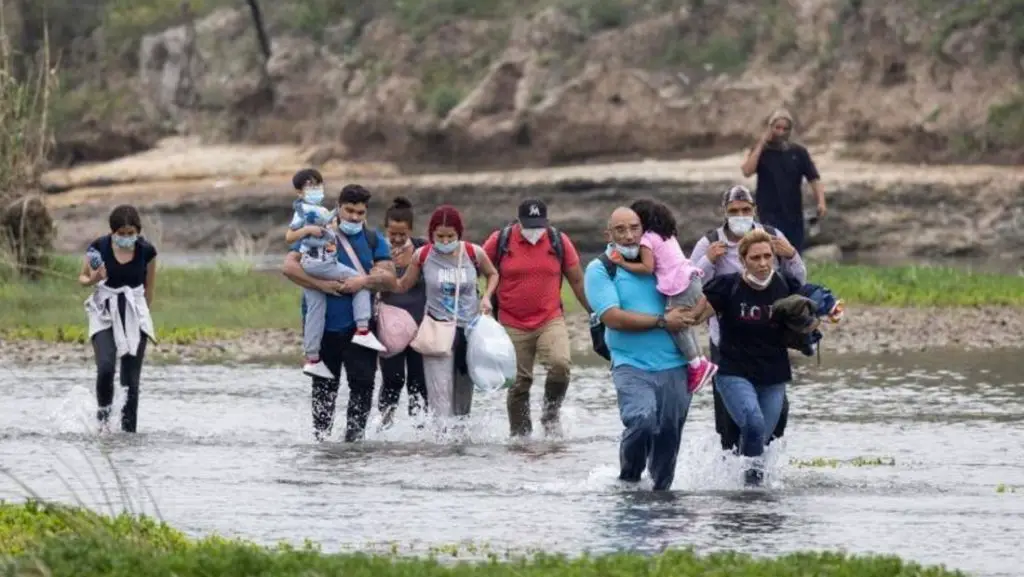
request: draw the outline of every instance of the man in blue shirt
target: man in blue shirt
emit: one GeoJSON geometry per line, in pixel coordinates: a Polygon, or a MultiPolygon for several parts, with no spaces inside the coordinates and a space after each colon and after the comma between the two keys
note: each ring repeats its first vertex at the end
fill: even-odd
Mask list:
{"type": "MultiPolygon", "coordinates": [[[[339,231],[348,241],[359,260],[358,265],[352,262],[347,250],[339,245],[336,256],[339,262],[367,274],[343,281],[316,279],[305,273],[301,266],[298,242],[292,245],[281,270],[285,276],[301,287],[320,291],[327,294],[324,335],[321,341],[320,359],[336,377],[332,379],[312,377],[312,408],[314,432],[318,442],[328,438],[332,430],[341,371],[344,366],[350,392],[344,441],[353,442],[363,438],[372,403],[377,367],[377,350],[353,345],[352,339],[357,330],[353,309],[353,294],[364,289],[374,292],[393,290],[397,282],[388,242],[381,232],[366,227],[367,204],[372,194],[360,185],[347,185],[341,191],[338,208],[339,231]]],[[[301,313],[305,315],[306,306],[303,301],[301,313]]],[[[371,331],[375,328],[371,319],[371,331]]]]}
{"type": "MultiPolygon", "coordinates": [[[[605,326],[605,341],[611,353],[613,383],[616,389],[620,417],[625,428],[620,445],[620,481],[638,483],[646,466],[649,470],[654,490],[668,490],[672,486],[682,432],[691,399],[687,389],[687,360],[679,350],[670,334],[698,323],[701,315],[681,309],[666,310],[666,299],[657,290],[654,275],[634,275],[624,268],[616,266],[614,276],[601,259],[594,259],[587,267],[584,278],[585,294],[596,316],[605,326]]],[[[627,260],[639,260],[639,242],[643,232],[638,214],[628,208],[620,207],[612,213],[606,233],[610,242],[607,252],[617,251],[627,260]]]]}

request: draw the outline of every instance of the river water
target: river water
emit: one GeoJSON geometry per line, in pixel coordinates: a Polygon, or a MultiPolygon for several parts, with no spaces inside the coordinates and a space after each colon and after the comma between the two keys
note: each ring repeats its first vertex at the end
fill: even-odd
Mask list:
{"type": "MultiPolygon", "coordinates": [[[[541,549],[566,552],[628,550],[655,551],[667,546],[692,546],[702,552],[732,548],[763,556],[816,548],[897,554],[926,563],[941,563],[981,576],[1019,576],[1024,513],[1024,368],[1017,353],[877,357],[825,356],[821,368],[805,361],[791,390],[792,414],[785,442],[773,446],[768,487],[744,491],[739,467],[721,455],[713,431],[710,390],[697,395],[686,426],[674,491],[659,495],[620,486],[615,480],[619,424],[606,368],[579,367],[564,414],[565,440],[509,445],[501,394],[477,397],[468,440],[438,441],[403,417],[390,431],[373,431],[362,445],[310,442],[308,383],[295,369],[169,366],[145,368],[139,434],[98,437],[91,428],[93,371],[77,367],[0,368],[0,463],[40,496],[106,509],[113,502],[154,513],[154,502],[165,520],[194,535],[216,532],[263,542],[316,540],[327,550],[381,548],[395,542],[403,552],[421,553],[432,547],[471,542],[499,551],[541,549]],[[118,494],[113,470],[123,476],[124,495],[118,494]],[[849,462],[859,457],[890,464],[849,462]]],[[[26,491],[9,478],[1,478],[0,499],[24,499],[26,491]]]]}

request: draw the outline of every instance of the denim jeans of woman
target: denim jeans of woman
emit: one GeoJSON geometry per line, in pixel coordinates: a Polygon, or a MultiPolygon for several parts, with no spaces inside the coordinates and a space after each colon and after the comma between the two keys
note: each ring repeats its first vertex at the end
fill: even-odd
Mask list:
{"type": "Polygon", "coordinates": [[[716,378],[716,387],[729,414],[740,430],[740,454],[747,457],[759,457],[763,454],[765,446],[780,417],[785,396],[786,383],[756,386],[744,378],[736,376],[719,374],[716,378]]]}

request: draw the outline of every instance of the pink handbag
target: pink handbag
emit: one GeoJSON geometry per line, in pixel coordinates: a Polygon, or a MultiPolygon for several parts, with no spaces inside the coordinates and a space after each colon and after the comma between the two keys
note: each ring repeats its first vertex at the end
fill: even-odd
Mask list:
{"type": "MultiPolygon", "coordinates": [[[[418,326],[413,318],[408,312],[401,308],[381,302],[379,292],[375,295],[376,329],[376,337],[387,349],[378,356],[385,358],[397,355],[406,349],[414,338],[418,330],[418,326]]],[[[365,276],[366,272],[350,244],[344,235],[339,235],[342,246],[346,251],[356,270],[365,276]]]]}
{"type": "Polygon", "coordinates": [[[401,308],[381,302],[378,296],[377,305],[377,326],[376,336],[387,350],[379,355],[385,359],[396,355],[408,348],[415,337],[419,328],[414,319],[407,311],[401,308]]]}

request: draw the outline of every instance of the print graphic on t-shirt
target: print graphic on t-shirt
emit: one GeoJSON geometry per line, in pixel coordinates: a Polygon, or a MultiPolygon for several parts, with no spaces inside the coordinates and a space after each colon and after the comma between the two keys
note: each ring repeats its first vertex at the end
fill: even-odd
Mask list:
{"type": "Polygon", "coordinates": [[[739,320],[744,321],[753,321],[772,320],[774,305],[772,304],[763,306],[759,305],[750,306],[745,302],[741,302],[739,320]]]}
{"type": "Polygon", "coordinates": [[[440,286],[441,302],[442,307],[447,311],[455,315],[457,310],[457,304],[455,301],[456,283],[463,284],[470,282],[468,273],[466,268],[445,268],[438,271],[438,282],[440,286]]]}

